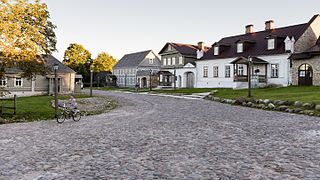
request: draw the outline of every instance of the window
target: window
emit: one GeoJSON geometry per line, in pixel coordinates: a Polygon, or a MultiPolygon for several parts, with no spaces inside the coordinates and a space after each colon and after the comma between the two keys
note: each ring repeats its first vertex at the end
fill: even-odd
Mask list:
{"type": "Polygon", "coordinates": [[[225,66],[225,77],[228,78],[230,77],[230,66],[225,66]]]}
{"type": "Polygon", "coordinates": [[[183,63],[183,57],[181,57],[183,56],[179,57],[179,64],[182,65],[183,63]]]}
{"type": "Polygon", "coordinates": [[[15,78],[15,86],[17,87],[21,87],[23,85],[22,82],[22,78],[15,78]]]}
{"type": "Polygon", "coordinates": [[[173,57],[172,60],[172,65],[175,65],[176,63],[176,57],[173,57]]]}
{"type": "Polygon", "coordinates": [[[171,58],[168,58],[168,62],[167,65],[171,65],[172,63],[171,64],[172,60],[171,58]]]}
{"type": "Polygon", "coordinates": [[[275,39],[271,38],[273,39],[268,39],[268,50],[272,50],[275,49],[275,39]]]}
{"type": "Polygon", "coordinates": [[[243,65],[239,65],[238,68],[238,76],[243,76],[244,74],[244,66],[243,65]]]}
{"type": "Polygon", "coordinates": [[[219,47],[217,46],[215,47],[214,48],[214,55],[219,55],[219,47]]]}
{"type": "Polygon", "coordinates": [[[167,59],[165,57],[163,60],[163,65],[165,66],[167,63],[167,59]]]}
{"type": "Polygon", "coordinates": [[[2,78],[0,81],[0,86],[2,87],[6,87],[7,85],[7,78],[2,78]]]}
{"type": "Polygon", "coordinates": [[[277,64],[271,64],[271,78],[278,78],[279,74],[279,65],[277,64]]]}
{"type": "Polygon", "coordinates": [[[213,69],[213,77],[218,77],[218,66],[214,66],[213,69]]]}
{"type": "Polygon", "coordinates": [[[243,51],[243,43],[237,43],[237,53],[242,53],[243,51]]]}
{"type": "Polygon", "coordinates": [[[172,51],[173,49],[171,45],[168,46],[168,51],[172,51]]]}
{"type": "Polygon", "coordinates": [[[154,59],[149,59],[149,64],[153,64],[154,63],[154,59]]]}
{"type": "Polygon", "coordinates": [[[204,66],[203,69],[203,77],[207,78],[208,76],[208,66],[204,66]]]}

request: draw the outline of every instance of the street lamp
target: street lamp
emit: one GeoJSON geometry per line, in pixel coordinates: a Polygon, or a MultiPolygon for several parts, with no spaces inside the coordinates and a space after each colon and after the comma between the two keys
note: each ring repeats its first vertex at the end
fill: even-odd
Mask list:
{"type": "Polygon", "coordinates": [[[55,83],[54,88],[55,104],[55,118],[57,118],[58,110],[58,79],[57,75],[58,65],[56,62],[53,66],[55,79],[54,80],[54,85],[55,83]]]}
{"type": "Polygon", "coordinates": [[[90,95],[92,98],[92,90],[93,76],[93,69],[90,69],[90,95]]]}
{"type": "Polygon", "coordinates": [[[150,69],[149,73],[150,71],[149,76],[150,76],[149,79],[149,86],[151,92],[152,90],[152,78],[151,80],[152,76],[152,69],[150,69]]]}
{"type": "Polygon", "coordinates": [[[252,57],[250,56],[248,56],[248,97],[249,97],[253,96],[251,94],[251,71],[252,57]]]}

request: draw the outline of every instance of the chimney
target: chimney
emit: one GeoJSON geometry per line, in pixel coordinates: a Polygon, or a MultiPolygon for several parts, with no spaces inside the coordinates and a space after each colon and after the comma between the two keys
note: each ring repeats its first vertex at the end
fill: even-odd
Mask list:
{"type": "Polygon", "coordinates": [[[274,21],[272,20],[268,20],[270,21],[266,21],[265,24],[265,30],[270,30],[274,29],[274,21]]]}
{"type": "Polygon", "coordinates": [[[204,49],[205,45],[204,47],[204,42],[198,42],[198,49],[204,51],[204,49]]]}
{"type": "Polygon", "coordinates": [[[245,27],[245,33],[248,34],[253,33],[253,26],[254,25],[250,24],[246,26],[245,27]]]}

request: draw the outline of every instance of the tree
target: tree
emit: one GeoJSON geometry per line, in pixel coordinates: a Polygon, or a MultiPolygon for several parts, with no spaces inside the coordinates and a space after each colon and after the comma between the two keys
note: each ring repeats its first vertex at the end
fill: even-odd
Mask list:
{"type": "Polygon", "coordinates": [[[96,59],[94,59],[92,63],[92,67],[94,71],[94,72],[107,71],[112,71],[113,66],[116,64],[116,59],[115,59],[111,56],[105,52],[103,52],[99,54],[96,59]]]}
{"type": "Polygon", "coordinates": [[[28,0],[0,0],[0,33],[1,31],[0,40],[1,60],[0,69],[1,73],[0,76],[4,76],[4,70],[6,67],[19,66],[24,72],[23,76],[31,77],[37,74],[45,74],[46,70],[43,55],[47,55],[56,50],[56,38],[54,30],[57,27],[49,20],[50,16],[45,3],[40,3],[40,1],[36,0],[32,3],[28,2],[28,0]]]}
{"type": "Polygon", "coordinates": [[[91,53],[87,50],[85,49],[83,45],[74,43],[71,43],[65,52],[64,54],[64,58],[63,63],[72,69],[78,72],[80,67],[81,70],[82,68],[82,66],[87,64],[90,63],[91,57],[91,53]]]}

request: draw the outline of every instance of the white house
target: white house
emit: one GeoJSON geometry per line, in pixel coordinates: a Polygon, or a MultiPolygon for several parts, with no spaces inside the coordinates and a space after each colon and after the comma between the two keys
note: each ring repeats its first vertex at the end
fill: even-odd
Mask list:
{"type": "Polygon", "coordinates": [[[316,15],[307,23],[278,28],[275,28],[273,21],[265,21],[265,30],[257,32],[253,32],[253,25],[247,25],[245,34],[222,38],[219,42],[214,43],[210,49],[204,53],[204,55],[196,61],[196,88],[212,88],[216,87],[237,88],[248,88],[248,74],[252,74],[252,86],[261,86],[269,84],[278,84],[284,86],[292,85],[291,68],[291,61],[287,58],[293,53],[302,52],[312,47],[316,42],[320,35],[320,16],[316,15]],[[248,67],[250,65],[250,73],[248,67]]]}

